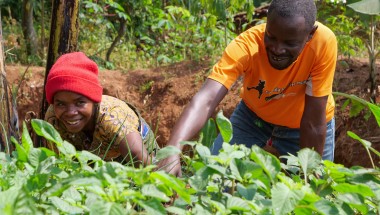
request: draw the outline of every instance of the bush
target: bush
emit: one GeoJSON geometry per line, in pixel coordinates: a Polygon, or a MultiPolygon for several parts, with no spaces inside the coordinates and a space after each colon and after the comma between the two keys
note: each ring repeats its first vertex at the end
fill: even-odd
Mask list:
{"type": "MultiPolygon", "coordinates": [[[[35,148],[27,131],[23,132],[21,144],[13,139],[16,149],[11,155],[0,152],[0,210],[2,214],[130,214],[142,212],[149,214],[284,214],[292,213],[299,214],[377,214],[380,210],[380,172],[378,168],[370,169],[359,167],[347,168],[329,161],[322,161],[320,155],[311,149],[302,149],[297,156],[285,156],[287,163],[280,163],[280,159],[256,146],[249,149],[242,145],[230,145],[225,142],[219,156],[211,155],[209,148],[203,144],[210,144],[216,133],[216,126],[220,129],[224,140],[228,141],[232,136],[231,123],[219,112],[215,123],[211,118],[198,141],[183,142],[192,148],[194,153],[192,157],[182,155],[185,162],[183,166],[184,178],[177,178],[162,171],[156,171],[154,165],[141,168],[133,168],[113,162],[106,162],[88,151],[78,151],[69,143],[63,140],[51,125],[41,120],[32,120],[32,126],[35,132],[57,146],[61,153],[57,154],[45,148],[35,148]]],[[[160,150],[157,155],[161,160],[177,150],[169,147],[160,150]]]]}

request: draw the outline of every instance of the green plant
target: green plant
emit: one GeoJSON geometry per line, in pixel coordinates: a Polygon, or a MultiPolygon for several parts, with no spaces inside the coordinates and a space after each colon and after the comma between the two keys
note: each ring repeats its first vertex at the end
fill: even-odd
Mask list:
{"type": "MultiPolygon", "coordinates": [[[[218,126],[225,143],[232,138],[232,125],[220,111],[215,120],[210,119],[204,128],[198,141],[183,142],[194,150],[194,156],[184,155],[183,178],[176,178],[161,171],[154,171],[155,166],[148,166],[144,168],[133,168],[113,162],[105,162],[95,155],[86,151],[78,151],[69,143],[63,140],[51,125],[41,120],[32,120],[32,126],[35,132],[57,146],[59,154],[44,148],[35,148],[24,124],[21,144],[12,138],[17,150],[10,155],[0,151],[0,214],[134,214],[138,213],[155,214],[316,214],[377,214],[380,210],[380,172],[378,168],[370,169],[359,167],[345,168],[344,166],[327,161],[322,161],[318,153],[310,149],[303,149],[296,155],[285,156],[287,163],[282,163],[274,156],[255,146],[249,149],[242,145],[232,145],[224,143],[220,155],[211,155],[208,145],[212,144],[218,126]]],[[[157,152],[156,158],[159,160],[180,152],[176,147],[166,147],[157,152]]]]}
{"type": "Polygon", "coordinates": [[[150,91],[151,91],[152,88],[155,82],[153,81],[155,80],[151,80],[145,83],[139,87],[139,91],[142,93],[146,93],[150,91]]]}
{"type": "Polygon", "coordinates": [[[358,37],[354,35],[355,30],[362,25],[360,19],[351,12],[345,5],[346,1],[336,1],[325,0],[316,2],[318,9],[317,14],[318,20],[328,26],[335,34],[337,38],[338,46],[338,53],[348,57],[362,55],[363,52],[365,52],[365,48],[362,40],[358,37]]]}
{"type": "Polygon", "coordinates": [[[59,154],[44,148],[35,148],[24,124],[21,145],[13,137],[12,141],[16,147],[16,151],[11,155],[0,152],[0,210],[2,214],[75,214],[79,213],[90,214],[123,214],[141,211],[157,214],[167,214],[162,202],[168,202],[175,192],[185,202],[190,202],[190,194],[185,191],[185,183],[181,180],[161,172],[153,172],[154,165],[139,169],[124,166],[118,163],[102,161],[98,156],[86,151],[78,151],[69,143],[63,140],[51,125],[41,120],[32,120],[32,126],[35,132],[45,138],[59,149],[59,154]]]}
{"type": "MultiPolygon", "coordinates": [[[[334,92],[333,94],[337,96],[343,96],[347,98],[348,98],[344,104],[343,107],[344,108],[351,104],[350,114],[350,118],[351,116],[355,116],[364,109],[367,108],[371,111],[367,115],[367,117],[369,117],[371,113],[375,118],[378,125],[380,128],[380,107],[375,104],[371,103],[360,98],[356,96],[338,92],[334,92]]],[[[357,135],[349,130],[348,135],[352,138],[359,141],[365,148],[368,154],[372,164],[373,168],[377,168],[373,161],[373,159],[369,151],[371,151],[380,157],[380,152],[379,152],[371,146],[371,142],[362,139],[357,135]]]]}
{"type": "Polygon", "coordinates": [[[376,57],[379,55],[380,51],[376,49],[375,45],[376,45],[375,35],[376,25],[376,21],[380,14],[380,4],[379,0],[361,0],[361,1],[347,5],[351,8],[357,12],[363,14],[368,17],[369,15],[370,20],[364,18],[364,22],[367,26],[367,29],[369,29],[369,38],[362,38],[366,45],[368,51],[369,59],[370,70],[369,79],[371,84],[370,87],[371,97],[376,103],[376,93],[377,89],[376,80],[376,57]]]}
{"type": "MultiPolygon", "coordinates": [[[[355,213],[360,214],[379,213],[380,194],[378,187],[380,183],[379,170],[356,167],[349,169],[329,161],[322,161],[318,153],[310,149],[302,149],[297,156],[292,155],[286,156],[287,164],[282,163],[274,156],[255,146],[249,149],[242,145],[232,145],[224,143],[223,148],[219,155],[211,155],[209,148],[202,144],[209,144],[216,135],[216,126],[211,119],[203,130],[201,137],[198,141],[186,142],[182,143],[190,146],[194,152],[194,157],[184,156],[185,163],[183,173],[189,178],[188,183],[196,192],[191,205],[185,207],[193,213],[212,214],[286,214],[290,213],[299,214],[351,214],[355,213]]],[[[219,113],[217,117],[216,122],[225,142],[229,142],[232,134],[231,125],[225,117],[219,113]]],[[[174,205],[180,205],[180,202],[175,202],[174,205]]]]}

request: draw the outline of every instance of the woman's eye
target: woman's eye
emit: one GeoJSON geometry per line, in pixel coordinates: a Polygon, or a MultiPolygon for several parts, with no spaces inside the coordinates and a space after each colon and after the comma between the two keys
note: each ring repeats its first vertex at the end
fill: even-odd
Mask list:
{"type": "Polygon", "coordinates": [[[86,104],[86,102],[84,101],[78,101],[77,104],[78,106],[82,106],[86,104]]]}

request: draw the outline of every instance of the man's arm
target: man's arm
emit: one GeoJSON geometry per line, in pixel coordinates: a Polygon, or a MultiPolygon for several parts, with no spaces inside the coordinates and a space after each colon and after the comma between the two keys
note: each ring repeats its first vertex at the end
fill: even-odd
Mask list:
{"type": "MultiPolygon", "coordinates": [[[[203,86],[192,99],[182,113],[179,119],[175,125],[172,132],[168,142],[167,146],[173,146],[177,147],[182,150],[182,146],[180,144],[181,141],[189,140],[195,136],[201,130],[205,123],[212,115],[214,111],[217,106],[227,93],[229,90],[220,83],[216,81],[208,78],[203,86]]],[[[179,156],[172,156],[158,163],[158,168],[165,168],[169,172],[175,175],[179,176],[181,175],[179,159],[179,156]]]]}
{"type": "Polygon", "coordinates": [[[301,120],[300,131],[300,148],[312,148],[316,151],[322,156],[325,142],[326,132],[326,107],[328,96],[320,97],[313,97],[305,94],[305,106],[303,115],[301,120]]]}

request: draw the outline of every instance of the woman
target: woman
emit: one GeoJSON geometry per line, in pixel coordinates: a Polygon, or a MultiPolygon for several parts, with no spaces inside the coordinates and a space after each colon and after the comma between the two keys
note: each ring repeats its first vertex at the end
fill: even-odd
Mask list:
{"type": "MultiPolygon", "coordinates": [[[[46,93],[46,99],[50,105],[45,116],[45,120],[52,124],[59,133],[63,139],[73,144],[77,150],[86,150],[98,155],[108,161],[117,161],[123,163],[133,162],[136,167],[140,163],[151,164],[155,151],[158,147],[152,131],[145,121],[134,107],[119,99],[102,94],[103,89],[99,82],[98,75],[98,67],[96,63],[88,58],[83,52],[76,52],[61,55],[51,69],[48,75],[45,89],[46,93]]],[[[49,148],[52,148],[51,144],[47,144],[49,148]]]]}

